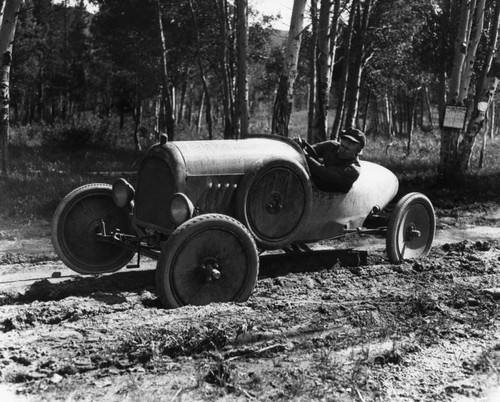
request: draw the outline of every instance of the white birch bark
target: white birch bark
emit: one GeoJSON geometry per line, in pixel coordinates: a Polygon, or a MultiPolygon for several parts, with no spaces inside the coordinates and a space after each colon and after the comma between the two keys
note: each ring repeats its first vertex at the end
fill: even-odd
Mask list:
{"type": "Polygon", "coordinates": [[[248,121],[249,117],[248,102],[248,88],[247,65],[248,33],[248,0],[238,0],[237,3],[238,29],[237,28],[238,58],[237,85],[238,91],[238,116],[240,124],[240,137],[245,138],[248,134],[248,121]]]}
{"type": "Polygon", "coordinates": [[[7,176],[8,158],[9,124],[10,98],[10,89],[9,85],[10,77],[10,71],[12,59],[12,48],[21,0],[6,0],[3,12],[2,24],[0,30],[0,122],[1,169],[3,174],[7,176]]]}
{"type": "Polygon", "coordinates": [[[293,7],[289,31],[285,53],[283,70],[280,81],[273,109],[272,133],[288,136],[288,126],[293,104],[293,87],[298,74],[298,60],[301,43],[304,17],[307,0],[295,0],[293,7]]]}
{"type": "Polygon", "coordinates": [[[457,161],[457,172],[460,177],[464,176],[469,168],[472,151],[476,137],[480,133],[483,128],[485,120],[492,103],[500,81],[500,62],[493,62],[494,57],[499,55],[497,48],[500,28],[500,4],[498,1],[495,5],[495,11],[490,33],[491,45],[489,49],[483,69],[483,73],[479,81],[471,118],[458,148],[457,161]]]}
{"type": "Polygon", "coordinates": [[[475,34],[473,39],[469,39],[469,47],[464,62],[461,79],[458,100],[458,104],[464,104],[464,102],[467,98],[469,93],[469,88],[475,59],[479,43],[483,34],[485,4],[486,0],[479,0],[477,7],[475,19],[475,34]]]}
{"type": "Polygon", "coordinates": [[[449,89],[449,96],[448,103],[457,104],[460,88],[460,79],[461,81],[463,67],[466,56],[468,45],[468,36],[467,38],[468,27],[472,12],[470,0],[462,0],[461,11],[461,15],[459,29],[455,43],[455,48],[453,68],[451,78],[449,89]]]}

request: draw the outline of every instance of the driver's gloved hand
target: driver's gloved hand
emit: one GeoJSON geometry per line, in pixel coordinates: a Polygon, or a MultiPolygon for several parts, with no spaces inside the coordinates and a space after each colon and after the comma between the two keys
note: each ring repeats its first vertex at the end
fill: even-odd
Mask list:
{"type": "Polygon", "coordinates": [[[302,148],[304,147],[304,141],[302,137],[297,137],[292,139],[302,148]]]}

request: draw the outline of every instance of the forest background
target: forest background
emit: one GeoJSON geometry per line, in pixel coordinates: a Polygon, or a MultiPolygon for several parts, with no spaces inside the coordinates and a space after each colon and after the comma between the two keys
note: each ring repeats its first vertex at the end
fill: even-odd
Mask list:
{"type": "Polygon", "coordinates": [[[363,157],[386,165],[415,186],[434,184],[435,189],[453,191],[452,182],[468,187],[475,196],[491,197],[497,175],[495,135],[499,125],[496,94],[500,71],[496,58],[499,25],[500,3],[492,0],[417,0],[409,2],[401,0],[289,0],[293,11],[288,32],[274,29],[275,16],[262,15],[245,1],[211,0],[100,0],[75,2],[44,0],[4,0],[3,7],[13,1],[19,3],[10,69],[10,96],[1,103],[8,106],[9,129],[2,147],[2,192],[11,194],[16,201],[2,213],[29,217],[49,215],[60,196],[83,182],[95,181],[96,172],[131,170],[140,154],[165,131],[171,140],[241,138],[255,132],[305,137],[312,143],[337,137],[341,129],[353,125],[367,132],[370,144],[363,157]],[[464,115],[459,127],[445,124],[445,112],[454,108],[464,115]],[[491,138],[491,147],[486,147],[487,139],[491,138]],[[90,14],[88,4],[95,6],[90,14]]]}

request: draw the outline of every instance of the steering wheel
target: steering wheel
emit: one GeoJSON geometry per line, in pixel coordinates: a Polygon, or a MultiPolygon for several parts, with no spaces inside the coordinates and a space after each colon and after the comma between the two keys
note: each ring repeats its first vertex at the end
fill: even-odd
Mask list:
{"type": "Polygon", "coordinates": [[[301,141],[301,145],[305,153],[307,154],[314,159],[318,161],[319,161],[320,158],[315,150],[306,140],[302,139],[301,141]]]}

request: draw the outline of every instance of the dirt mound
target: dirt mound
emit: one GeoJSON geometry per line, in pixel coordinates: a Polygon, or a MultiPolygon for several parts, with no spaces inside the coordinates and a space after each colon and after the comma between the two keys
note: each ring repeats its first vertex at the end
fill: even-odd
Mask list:
{"type": "Polygon", "coordinates": [[[161,307],[155,293],[154,270],[125,270],[102,276],[69,275],[57,261],[47,258],[40,264],[30,256],[4,256],[3,278],[22,272],[24,284],[15,288],[5,280],[0,301],[0,390],[7,390],[26,400],[235,400],[267,400],[412,401],[417,399],[433,401],[476,400],[487,395],[500,368],[498,331],[500,295],[500,250],[495,240],[443,242],[425,259],[390,265],[382,249],[372,246],[366,256],[366,264],[349,264],[327,253],[318,253],[304,259],[269,256],[261,260],[261,274],[254,293],[246,303],[231,303],[166,310],[161,307]]]}

